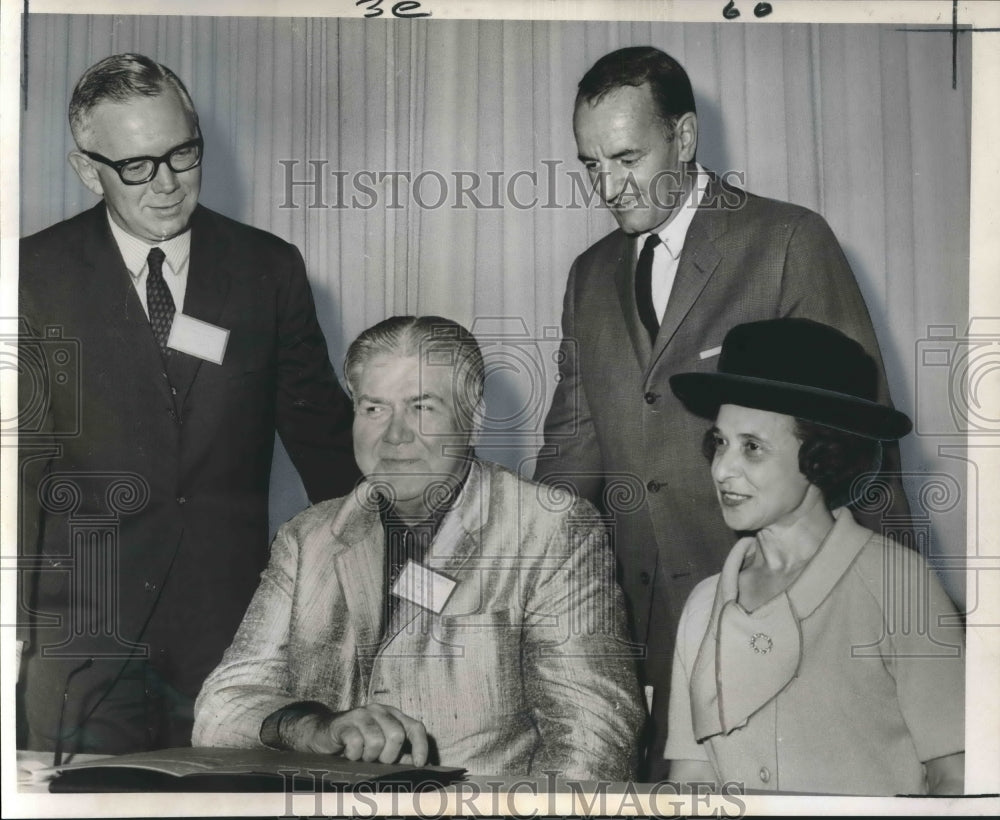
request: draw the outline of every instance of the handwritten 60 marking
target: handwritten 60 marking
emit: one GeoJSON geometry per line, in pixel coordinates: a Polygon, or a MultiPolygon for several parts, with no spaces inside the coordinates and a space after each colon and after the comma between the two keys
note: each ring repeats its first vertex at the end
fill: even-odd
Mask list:
{"type": "MultiPolygon", "coordinates": [[[[741,13],[735,4],[735,0],[730,0],[726,4],[722,12],[724,18],[730,20],[738,18],[741,13]]],[[[768,15],[772,12],[773,8],[771,4],[766,2],[758,2],[755,6],[753,12],[757,18],[762,18],[768,15]]]]}

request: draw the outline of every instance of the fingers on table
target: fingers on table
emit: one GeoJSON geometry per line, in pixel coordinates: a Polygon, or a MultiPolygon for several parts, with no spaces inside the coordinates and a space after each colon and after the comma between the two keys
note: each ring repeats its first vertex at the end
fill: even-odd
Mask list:
{"type": "Polygon", "coordinates": [[[399,759],[405,743],[409,741],[414,765],[425,765],[428,754],[428,742],[425,728],[421,722],[392,707],[379,704],[370,704],[338,715],[332,722],[329,731],[334,741],[343,747],[343,755],[349,759],[370,762],[394,763],[399,759]]]}

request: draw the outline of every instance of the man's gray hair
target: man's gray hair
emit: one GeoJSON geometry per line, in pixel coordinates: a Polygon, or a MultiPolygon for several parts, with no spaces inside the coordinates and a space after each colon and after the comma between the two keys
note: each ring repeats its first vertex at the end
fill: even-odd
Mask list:
{"type": "Polygon", "coordinates": [[[420,368],[446,366],[454,369],[453,388],[453,404],[462,426],[470,430],[477,429],[481,413],[485,381],[485,365],[480,347],[472,333],[459,323],[443,317],[431,315],[427,316],[395,316],[384,320],[361,333],[348,349],[344,363],[345,378],[349,392],[357,401],[357,386],[364,368],[372,358],[378,355],[417,356],[420,368]]]}
{"type": "Polygon", "coordinates": [[[171,88],[177,93],[194,126],[198,126],[198,117],[192,100],[182,81],[168,68],[143,55],[132,53],[125,53],[106,57],[86,70],[77,83],[72,95],[69,107],[69,118],[71,130],[78,147],[82,147],[81,140],[89,128],[89,115],[96,106],[103,102],[126,103],[140,97],[158,97],[171,88]]]}

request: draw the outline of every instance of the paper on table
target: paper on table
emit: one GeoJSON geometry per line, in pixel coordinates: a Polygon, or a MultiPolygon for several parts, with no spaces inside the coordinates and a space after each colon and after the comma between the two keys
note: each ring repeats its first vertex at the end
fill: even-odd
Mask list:
{"type": "MultiPolygon", "coordinates": [[[[388,782],[395,784],[418,783],[445,785],[461,778],[465,772],[464,768],[433,766],[417,767],[408,765],[371,763],[325,754],[290,752],[265,749],[182,748],[155,751],[108,757],[62,766],[52,772],[67,773],[63,780],[82,790],[102,791],[102,774],[107,782],[107,791],[119,790],[113,784],[123,782],[122,771],[134,770],[136,775],[128,779],[128,790],[142,787],[140,771],[154,773],[149,786],[171,784],[169,780],[155,775],[164,775],[180,780],[184,778],[200,779],[215,776],[226,778],[230,787],[239,788],[239,777],[258,782],[262,776],[290,785],[290,779],[297,774],[314,782],[321,780],[327,783],[350,786],[388,782]],[[85,774],[88,770],[94,773],[92,778],[85,774]]],[[[59,784],[58,778],[51,787],[56,790],[59,784]]]]}

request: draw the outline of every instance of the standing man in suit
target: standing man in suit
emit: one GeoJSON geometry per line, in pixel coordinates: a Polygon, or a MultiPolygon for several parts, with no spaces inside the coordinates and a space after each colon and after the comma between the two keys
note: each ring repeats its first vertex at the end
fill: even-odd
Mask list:
{"type": "MultiPolygon", "coordinates": [[[[879,401],[889,400],[880,353],[865,303],[837,240],[821,216],[795,205],[755,196],[730,186],[695,162],[699,125],[690,82],[681,64],[652,46],[617,50],[599,59],[579,83],[573,123],[579,157],[620,227],[579,255],[570,271],[564,302],[561,376],[545,424],[545,447],[534,477],[573,488],[615,517],[615,545],[634,638],[647,646],[641,674],[651,709],[647,777],[661,775],[671,660],[678,618],[689,592],[701,579],[718,572],[736,537],[721,518],[700,446],[705,422],[687,412],[668,387],[668,378],[677,372],[712,371],[726,331],[739,323],[782,316],[804,316],[836,327],[862,344],[879,365],[879,401]],[[640,502],[615,510],[616,487],[631,485],[640,502]]],[[[909,515],[900,480],[892,478],[892,514],[909,515]]],[[[898,450],[887,448],[885,467],[898,470],[898,450]]]]}
{"type": "Polygon", "coordinates": [[[68,114],[76,148],[68,159],[83,183],[103,200],[87,211],[22,240],[20,254],[21,378],[21,477],[22,601],[25,704],[29,748],[118,753],[189,744],[195,696],[235,632],[267,560],[269,472],[277,429],[313,501],[347,493],[359,475],[350,450],[352,410],[330,364],[301,255],[294,245],[199,206],[203,144],[197,113],[184,85],[171,70],[139,54],[108,56],[85,72],[74,90],[68,114]],[[47,355],[57,341],[78,358],[70,362],[47,355]],[[66,388],[65,367],[78,367],[78,392],[66,388]]]}
{"type": "Polygon", "coordinates": [[[471,443],[481,426],[485,367],[477,341],[462,325],[440,317],[395,316],[363,332],[348,350],[344,374],[355,403],[354,448],[366,480],[350,495],[311,507],[283,527],[275,539],[270,563],[230,649],[205,684],[196,706],[194,745],[289,748],[395,763],[406,753],[414,762],[461,766],[479,775],[538,776],[546,772],[582,780],[625,780],[632,777],[642,709],[625,630],[623,608],[602,523],[592,506],[569,493],[543,488],[498,465],[476,459],[471,443]]]}

